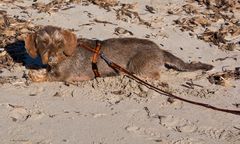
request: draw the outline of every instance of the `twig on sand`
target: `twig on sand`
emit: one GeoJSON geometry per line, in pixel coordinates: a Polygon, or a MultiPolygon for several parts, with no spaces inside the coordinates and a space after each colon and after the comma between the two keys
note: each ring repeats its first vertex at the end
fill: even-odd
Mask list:
{"type": "Polygon", "coordinates": [[[87,23],[83,24],[77,26],[79,27],[86,26],[95,25],[95,23],[87,23]]]}
{"type": "Polygon", "coordinates": [[[111,22],[100,20],[99,20],[95,18],[93,21],[97,23],[109,24],[114,25],[118,25],[116,24],[111,22]]]}
{"type": "Polygon", "coordinates": [[[218,58],[214,60],[216,61],[223,61],[227,59],[232,59],[236,61],[237,61],[236,55],[234,56],[229,56],[222,58],[218,58]]]}
{"type": "Polygon", "coordinates": [[[186,86],[185,84],[182,84],[182,86],[192,89],[194,89],[194,85],[195,86],[202,88],[203,88],[203,86],[196,84],[194,84],[192,80],[191,78],[190,82],[186,82],[186,86]]]}

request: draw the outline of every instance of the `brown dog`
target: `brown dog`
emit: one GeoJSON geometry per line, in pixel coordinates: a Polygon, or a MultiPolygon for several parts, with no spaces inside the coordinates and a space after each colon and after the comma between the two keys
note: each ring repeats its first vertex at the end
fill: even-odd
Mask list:
{"type": "MultiPolygon", "coordinates": [[[[26,48],[31,57],[35,57],[39,54],[42,58],[42,61],[50,66],[49,71],[32,71],[28,74],[33,81],[68,81],[72,82],[77,81],[89,80],[94,78],[94,74],[92,70],[91,59],[94,53],[80,46],[84,44],[92,48],[96,48],[96,40],[82,39],[78,39],[76,42],[76,36],[71,32],[50,26],[48,26],[33,34],[27,36],[26,41],[25,39],[26,48]]],[[[213,66],[208,64],[200,63],[186,63],[179,58],[168,52],[161,49],[153,42],[145,39],[131,38],[111,38],[113,39],[108,39],[101,42],[101,51],[110,59],[125,68],[131,72],[141,76],[153,79],[159,79],[161,69],[164,66],[175,69],[179,71],[211,70],[213,66]]],[[[98,60],[98,69],[102,77],[116,75],[118,73],[107,65],[100,57],[98,60]]]]}

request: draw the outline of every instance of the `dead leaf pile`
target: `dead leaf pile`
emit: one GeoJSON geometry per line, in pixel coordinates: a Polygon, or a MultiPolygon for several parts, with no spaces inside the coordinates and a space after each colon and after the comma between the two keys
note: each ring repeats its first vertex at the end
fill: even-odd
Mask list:
{"type": "MultiPolygon", "coordinates": [[[[240,17],[239,13],[240,9],[240,0],[187,0],[188,4],[182,5],[182,12],[186,12],[187,16],[181,17],[173,22],[181,27],[179,28],[183,31],[188,31],[195,32],[198,38],[207,42],[213,44],[217,46],[221,49],[228,50],[234,50],[238,44],[240,37],[240,17]]],[[[175,14],[174,12],[171,14],[175,14]]]]}
{"type": "Polygon", "coordinates": [[[210,83],[218,85],[227,86],[229,85],[229,81],[232,79],[235,80],[239,80],[240,78],[240,67],[236,67],[235,70],[224,70],[226,71],[216,73],[209,76],[208,79],[210,83]]]}

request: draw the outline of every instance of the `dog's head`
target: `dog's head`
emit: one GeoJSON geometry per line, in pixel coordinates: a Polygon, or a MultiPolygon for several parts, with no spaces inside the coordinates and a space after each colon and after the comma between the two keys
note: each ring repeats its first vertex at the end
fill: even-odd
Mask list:
{"type": "Polygon", "coordinates": [[[33,58],[37,57],[38,55],[42,58],[42,63],[45,64],[53,65],[57,64],[63,60],[67,57],[72,55],[74,52],[77,46],[77,38],[75,34],[70,31],[62,29],[58,27],[50,26],[45,26],[45,27],[32,34],[28,34],[25,39],[25,46],[27,51],[29,55],[33,58]]]}

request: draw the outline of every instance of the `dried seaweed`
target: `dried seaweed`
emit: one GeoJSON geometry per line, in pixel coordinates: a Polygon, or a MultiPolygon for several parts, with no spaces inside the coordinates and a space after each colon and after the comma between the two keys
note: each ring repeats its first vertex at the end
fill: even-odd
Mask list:
{"type": "Polygon", "coordinates": [[[221,49],[228,50],[232,50],[236,49],[238,40],[240,39],[240,20],[236,15],[240,9],[240,0],[188,0],[188,4],[182,6],[182,10],[188,15],[185,17],[181,17],[173,22],[178,25],[182,31],[187,31],[196,32],[197,37],[202,40],[209,43],[217,46],[221,49]]]}
{"type": "Polygon", "coordinates": [[[79,3],[82,1],[80,0],[68,0],[70,1],[62,0],[55,0],[53,1],[52,1],[46,4],[41,2],[37,2],[32,5],[33,10],[34,9],[37,9],[39,13],[44,12],[48,13],[55,12],[56,12],[60,10],[64,10],[69,9],[74,7],[70,5],[74,3],[79,3]]]}
{"type": "Polygon", "coordinates": [[[0,69],[4,68],[8,68],[13,66],[14,64],[13,59],[11,57],[8,53],[5,53],[5,55],[0,56],[0,69]]]}
{"type": "Polygon", "coordinates": [[[21,2],[25,2],[22,0],[1,0],[1,3],[8,3],[21,2]]]}
{"type": "Polygon", "coordinates": [[[7,84],[8,83],[12,83],[16,81],[17,77],[15,76],[3,76],[5,77],[1,76],[0,77],[0,85],[7,84]]]}
{"type": "Polygon", "coordinates": [[[121,8],[117,9],[115,9],[116,13],[117,19],[120,20],[127,22],[132,22],[132,23],[137,21],[140,24],[147,25],[145,26],[151,27],[151,23],[148,22],[143,19],[139,16],[138,12],[137,12],[133,10],[135,6],[135,4],[121,4],[121,8]]]}
{"type": "Polygon", "coordinates": [[[178,8],[174,8],[172,9],[168,9],[167,13],[171,15],[177,15],[181,13],[182,11],[182,9],[178,8]]]}
{"type": "Polygon", "coordinates": [[[238,9],[240,8],[239,5],[239,1],[237,0],[193,0],[192,2],[196,1],[196,3],[197,1],[199,5],[203,5],[207,7],[208,9],[212,9],[218,11],[230,11],[234,9],[238,9]]]}
{"type": "Polygon", "coordinates": [[[216,73],[209,76],[208,79],[210,83],[218,85],[227,86],[229,82],[229,80],[233,79],[234,80],[239,80],[240,78],[240,67],[236,67],[235,70],[224,70],[226,71],[216,73]]]}
{"type": "Polygon", "coordinates": [[[12,17],[8,16],[6,11],[0,11],[0,49],[1,47],[0,56],[0,69],[4,68],[11,69],[11,68],[15,63],[12,58],[7,51],[8,51],[7,46],[20,40],[24,40],[23,39],[27,33],[34,31],[34,30],[40,28],[37,26],[35,26],[29,22],[24,20],[19,19],[16,17],[12,17]]]}
{"type": "Polygon", "coordinates": [[[33,31],[39,27],[35,27],[34,25],[27,21],[18,19],[19,18],[15,18],[8,16],[6,12],[4,11],[0,11],[0,47],[4,47],[9,44],[15,42],[16,40],[23,39],[24,35],[25,34],[30,32],[33,31]]]}
{"type": "Polygon", "coordinates": [[[87,1],[99,6],[100,7],[105,9],[109,11],[111,10],[110,6],[111,7],[118,5],[118,1],[116,0],[87,0],[87,1]]]}
{"type": "Polygon", "coordinates": [[[101,23],[105,25],[106,24],[117,25],[117,24],[107,21],[99,20],[95,18],[95,19],[92,20],[97,23],[101,23]]]}
{"type": "Polygon", "coordinates": [[[221,31],[212,31],[208,29],[206,29],[198,38],[203,40],[207,42],[211,42],[216,45],[219,46],[220,44],[221,43],[226,44],[227,40],[225,40],[225,34],[220,32],[221,31]]]}
{"type": "Polygon", "coordinates": [[[155,14],[156,10],[151,6],[146,5],[146,7],[145,5],[146,11],[147,11],[153,14],[155,14]]]}
{"type": "Polygon", "coordinates": [[[220,49],[231,50],[231,51],[235,49],[236,45],[236,43],[234,43],[235,39],[233,38],[240,36],[240,27],[236,25],[231,24],[227,26],[224,26],[221,28],[215,31],[210,31],[212,30],[207,29],[201,34],[198,37],[198,38],[207,42],[212,43],[220,48],[220,49]]]}
{"type": "Polygon", "coordinates": [[[189,18],[185,18],[179,19],[174,21],[176,24],[181,25],[181,30],[184,31],[193,31],[199,27],[200,26],[205,27],[210,25],[210,23],[207,18],[206,18],[202,16],[194,16],[196,17],[189,18]]]}
{"type": "Polygon", "coordinates": [[[114,31],[115,31],[114,34],[119,35],[124,35],[128,34],[132,36],[133,35],[134,35],[132,32],[121,27],[116,27],[114,31]]]}
{"type": "MultiPolygon", "coordinates": [[[[92,4],[97,5],[101,8],[103,8],[109,11],[111,11],[113,8],[116,12],[116,16],[118,20],[120,20],[129,22],[136,22],[137,20],[137,23],[145,25],[149,27],[151,26],[151,24],[143,19],[139,16],[138,12],[134,11],[133,9],[135,8],[136,4],[137,3],[132,4],[128,4],[120,3],[119,1],[115,0],[68,0],[70,1],[62,0],[55,0],[57,1],[52,1],[46,4],[41,2],[37,2],[32,5],[33,10],[34,9],[37,9],[39,13],[43,12],[47,13],[51,13],[56,12],[60,10],[65,10],[75,7],[71,4],[77,4],[81,3],[83,5],[87,5],[92,4]],[[120,8],[117,7],[117,8],[114,6],[120,6],[120,8]]],[[[145,8],[152,12],[155,10],[154,9],[148,6],[145,8]]]]}
{"type": "Polygon", "coordinates": [[[190,4],[185,4],[187,5],[183,5],[182,8],[186,13],[191,14],[199,14],[199,12],[197,8],[197,7],[194,6],[190,4]]]}

